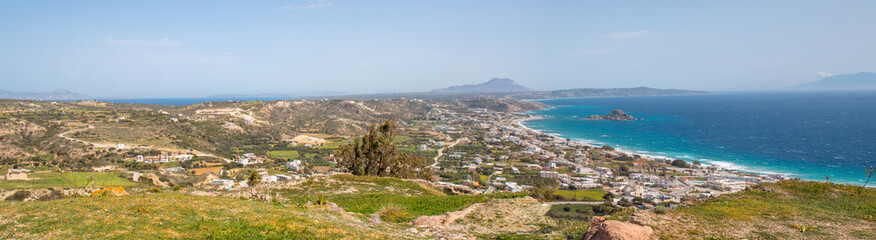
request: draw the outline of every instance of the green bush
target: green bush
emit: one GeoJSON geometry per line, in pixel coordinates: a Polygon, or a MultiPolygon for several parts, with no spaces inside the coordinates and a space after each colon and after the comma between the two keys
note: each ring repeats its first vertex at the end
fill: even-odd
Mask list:
{"type": "Polygon", "coordinates": [[[31,193],[30,191],[18,191],[13,194],[5,199],[7,201],[22,201],[30,197],[31,193]]]}
{"type": "Polygon", "coordinates": [[[664,214],[668,212],[670,210],[667,207],[663,206],[658,206],[654,208],[654,212],[658,214],[664,214]]]}

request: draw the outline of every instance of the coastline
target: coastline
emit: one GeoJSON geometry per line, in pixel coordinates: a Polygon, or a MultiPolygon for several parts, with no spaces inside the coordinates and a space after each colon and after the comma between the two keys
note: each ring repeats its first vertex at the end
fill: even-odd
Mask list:
{"type": "MultiPolygon", "coordinates": [[[[793,174],[761,170],[754,170],[745,166],[723,161],[704,159],[700,161],[703,165],[716,167],[721,170],[736,174],[748,174],[760,176],[778,176],[792,178],[793,174]]],[[[580,139],[571,138],[565,137],[559,134],[545,133],[543,130],[535,129],[525,125],[525,122],[533,120],[544,119],[545,117],[533,114],[527,113],[527,117],[513,120],[514,124],[524,130],[538,134],[545,134],[557,138],[563,138],[568,139],[577,143],[596,148],[601,147],[580,139]]],[[[665,156],[649,154],[645,154],[638,152],[634,152],[620,148],[615,148],[614,152],[619,154],[632,155],[639,155],[651,161],[662,160],[672,160],[677,158],[665,156]]],[[[815,180],[796,178],[802,180],[813,181],[815,180]]],[[[846,184],[853,184],[851,183],[843,183],[846,184]]]]}

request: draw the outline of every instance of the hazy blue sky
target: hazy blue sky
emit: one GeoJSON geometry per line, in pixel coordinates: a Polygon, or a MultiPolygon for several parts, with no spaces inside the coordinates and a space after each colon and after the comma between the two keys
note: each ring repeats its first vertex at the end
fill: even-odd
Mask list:
{"type": "Polygon", "coordinates": [[[49,91],[61,88],[94,96],[121,97],[199,97],[217,94],[294,93],[325,91],[360,93],[423,91],[454,85],[482,82],[494,77],[507,77],[532,88],[542,90],[594,87],[630,87],[641,86],[706,90],[747,90],[774,89],[820,79],[822,75],[876,71],[876,1],[441,1],[363,1],[319,0],[299,1],[0,1],[0,89],[19,91],[49,91]]]}

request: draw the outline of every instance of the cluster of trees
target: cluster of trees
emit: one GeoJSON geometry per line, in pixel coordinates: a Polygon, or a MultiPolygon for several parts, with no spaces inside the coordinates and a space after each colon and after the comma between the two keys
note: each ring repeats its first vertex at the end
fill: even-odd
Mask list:
{"type": "Polygon", "coordinates": [[[392,140],[397,136],[399,129],[394,119],[390,119],[379,125],[372,124],[368,129],[368,132],[352,142],[352,143],[340,146],[338,152],[335,156],[339,165],[355,175],[382,176],[386,177],[431,179],[432,175],[431,169],[427,168],[425,160],[398,150],[395,143],[392,140]]]}

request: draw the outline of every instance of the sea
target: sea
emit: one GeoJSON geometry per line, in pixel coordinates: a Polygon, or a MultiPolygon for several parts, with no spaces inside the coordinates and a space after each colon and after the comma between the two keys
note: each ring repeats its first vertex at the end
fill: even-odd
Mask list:
{"type": "Polygon", "coordinates": [[[863,183],[866,177],[863,166],[876,166],[876,91],[850,91],[846,92],[767,92],[723,93],[708,95],[592,98],[540,100],[553,107],[531,112],[543,118],[522,122],[526,127],[550,134],[599,146],[608,145],[625,152],[693,161],[751,173],[780,174],[795,178],[857,184],[863,183]],[[616,108],[643,120],[632,121],[586,120],[587,116],[608,114],[616,108]]]}

